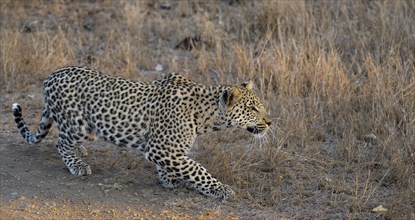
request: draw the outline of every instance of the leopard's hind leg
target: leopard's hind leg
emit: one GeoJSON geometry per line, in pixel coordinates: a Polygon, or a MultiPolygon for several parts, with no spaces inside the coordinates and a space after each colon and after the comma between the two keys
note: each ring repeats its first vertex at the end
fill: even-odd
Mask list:
{"type": "Polygon", "coordinates": [[[80,157],[86,154],[84,147],[80,143],[85,140],[89,137],[84,126],[86,123],[81,122],[79,118],[78,120],[74,121],[66,121],[66,123],[59,126],[59,132],[58,139],[57,148],[62,159],[71,173],[78,176],[89,175],[92,173],[89,165],[82,161],[80,157]]]}

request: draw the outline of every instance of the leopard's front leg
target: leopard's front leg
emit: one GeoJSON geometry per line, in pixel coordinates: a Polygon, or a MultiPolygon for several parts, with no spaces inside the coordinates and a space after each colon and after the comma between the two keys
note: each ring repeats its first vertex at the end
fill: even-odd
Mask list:
{"type": "Polygon", "coordinates": [[[234,197],[235,193],[229,186],[220,182],[207,172],[207,170],[198,163],[187,157],[188,156],[175,157],[174,160],[170,157],[161,158],[156,152],[146,152],[146,158],[150,161],[155,162],[159,167],[164,169],[159,170],[159,175],[161,170],[163,175],[160,175],[163,185],[172,183],[173,182],[179,182],[182,180],[190,184],[200,192],[205,195],[210,196],[221,199],[225,201],[233,197],[234,197]],[[177,179],[171,178],[171,177],[175,177],[177,179]],[[165,177],[170,177],[169,179],[165,177]]]}
{"type": "Polygon", "coordinates": [[[178,187],[184,187],[186,186],[186,182],[179,178],[175,176],[174,172],[169,172],[164,168],[158,165],[157,166],[157,171],[159,175],[160,180],[162,183],[163,187],[170,189],[178,187]]]}
{"type": "Polygon", "coordinates": [[[194,187],[200,192],[205,195],[210,196],[221,199],[225,201],[234,197],[235,193],[231,188],[231,187],[227,185],[222,183],[212,176],[205,168],[195,161],[187,157],[183,157],[178,161],[180,161],[179,172],[175,175],[190,183],[194,187]]]}

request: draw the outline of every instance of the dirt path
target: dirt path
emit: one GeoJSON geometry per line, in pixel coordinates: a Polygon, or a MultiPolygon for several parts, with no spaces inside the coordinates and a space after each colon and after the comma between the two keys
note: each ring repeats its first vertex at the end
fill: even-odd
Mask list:
{"type": "Polygon", "coordinates": [[[32,146],[25,143],[19,133],[2,131],[0,138],[1,210],[1,219],[52,219],[72,218],[113,219],[138,218],[138,219],[169,218],[183,219],[190,218],[237,218],[235,209],[239,209],[237,204],[232,202],[222,203],[214,199],[204,197],[193,190],[181,189],[168,190],[161,187],[157,179],[157,175],[152,164],[146,161],[140,153],[113,147],[109,144],[98,141],[87,145],[89,155],[86,159],[92,167],[93,175],[85,177],[77,177],[70,174],[58,156],[54,144],[54,137],[48,137],[39,144],[32,146]]]}

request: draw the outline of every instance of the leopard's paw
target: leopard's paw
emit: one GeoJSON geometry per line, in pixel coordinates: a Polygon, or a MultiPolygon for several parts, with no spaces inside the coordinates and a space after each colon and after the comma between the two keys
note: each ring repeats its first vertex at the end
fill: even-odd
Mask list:
{"type": "Polygon", "coordinates": [[[231,187],[225,184],[220,184],[219,187],[218,187],[214,189],[211,189],[207,192],[209,193],[203,193],[209,196],[212,196],[216,198],[222,199],[223,202],[225,202],[230,199],[234,197],[235,196],[235,192],[231,189],[231,187]]]}
{"type": "Polygon", "coordinates": [[[80,163],[76,165],[72,165],[72,166],[68,168],[71,173],[71,174],[79,176],[91,175],[92,173],[90,166],[84,162],[80,162],[80,163]]]}

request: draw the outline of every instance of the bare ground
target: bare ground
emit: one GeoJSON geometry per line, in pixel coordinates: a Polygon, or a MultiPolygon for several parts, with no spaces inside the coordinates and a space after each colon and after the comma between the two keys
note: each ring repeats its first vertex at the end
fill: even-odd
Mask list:
{"type": "Polygon", "coordinates": [[[1,219],[12,219],[25,217],[30,218],[111,218],[162,218],[167,216],[181,218],[198,216],[203,217],[231,217],[238,207],[231,202],[227,204],[222,204],[215,200],[203,197],[192,190],[182,189],[167,190],[161,187],[157,180],[157,175],[152,164],[148,163],[138,152],[129,152],[112,147],[105,143],[98,141],[88,148],[90,155],[86,159],[91,165],[94,172],[92,176],[78,177],[69,174],[56,152],[54,144],[54,138],[48,138],[36,146],[28,146],[22,139],[19,133],[1,132],[0,137],[2,141],[0,146],[1,176],[1,219]]]}

